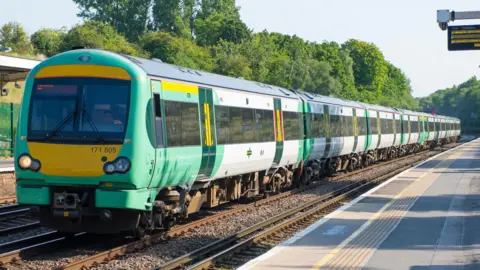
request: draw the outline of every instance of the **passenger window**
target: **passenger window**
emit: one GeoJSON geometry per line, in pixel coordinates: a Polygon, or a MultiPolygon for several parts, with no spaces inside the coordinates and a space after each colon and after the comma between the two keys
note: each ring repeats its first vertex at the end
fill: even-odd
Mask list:
{"type": "Polygon", "coordinates": [[[154,93],[154,102],[155,122],[156,142],[157,147],[162,147],[164,146],[163,137],[163,121],[161,111],[160,98],[160,94],[156,93],[154,93]]]}
{"type": "Polygon", "coordinates": [[[199,109],[197,103],[190,103],[164,100],[165,111],[166,131],[168,147],[200,145],[199,109]]]}

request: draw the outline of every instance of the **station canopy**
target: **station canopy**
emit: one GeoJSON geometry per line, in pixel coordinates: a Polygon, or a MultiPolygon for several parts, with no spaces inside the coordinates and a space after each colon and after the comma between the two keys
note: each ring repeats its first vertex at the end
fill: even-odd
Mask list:
{"type": "Polygon", "coordinates": [[[3,86],[5,83],[25,80],[28,74],[28,72],[42,61],[28,59],[24,58],[0,55],[0,86],[3,86]]]}

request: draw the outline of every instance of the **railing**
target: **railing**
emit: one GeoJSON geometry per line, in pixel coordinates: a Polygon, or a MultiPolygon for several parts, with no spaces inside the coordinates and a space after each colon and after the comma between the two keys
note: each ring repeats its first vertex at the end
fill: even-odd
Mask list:
{"type": "Polygon", "coordinates": [[[20,105],[11,103],[0,103],[0,156],[13,156],[13,152],[15,140],[16,129],[18,117],[20,109],[20,105]]]}

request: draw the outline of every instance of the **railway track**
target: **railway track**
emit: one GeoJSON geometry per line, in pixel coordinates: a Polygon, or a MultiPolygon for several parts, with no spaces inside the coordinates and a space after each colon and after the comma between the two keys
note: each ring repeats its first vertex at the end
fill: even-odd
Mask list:
{"type": "MultiPolygon", "coordinates": [[[[190,222],[184,225],[173,227],[170,231],[158,233],[137,241],[127,241],[120,245],[115,245],[115,247],[82,259],[73,261],[59,268],[62,269],[84,269],[99,263],[106,262],[113,259],[161,242],[173,237],[180,236],[200,226],[224,219],[232,215],[246,211],[252,207],[256,207],[276,201],[301,192],[333,182],[339,183],[343,184],[342,179],[368,171],[412,157],[412,155],[404,157],[386,162],[381,162],[366,168],[328,178],[328,181],[312,184],[306,187],[289,191],[276,195],[248,204],[239,206],[233,209],[228,210],[190,222]]],[[[52,250],[62,249],[67,246],[72,246],[87,245],[98,241],[98,237],[93,239],[87,234],[80,234],[73,237],[67,237],[60,235],[56,235],[52,233],[53,238],[42,242],[39,238],[30,244],[20,242],[15,244],[17,248],[8,250],[4,249],[6,253],[0,255],[0,263],[5,264],[10,262],[32,257],[39,254],[44,254],[52,250]],[[90,238],[93,242],[88,242],[90,238]]],[[[337,190],[330,194],[343,194],[337,190]]],[[[323,196],[322,199],[327,201],[327,197],[323,196]]],[[[0,245],[0,252],[2,251],[0,245]]]]}
{"type": "Polygon", "coordinates": [[[0,205],[4,205],[16,203],[17,201],[17,200],[16,196],[10,196],[8,197],[0,198],[0,205]]]}
{"type": "Polygon", "coordinates": [[[17,232],[36,228],[40,226],[39,222],[30,218],[29,213],[29,209],[28,207],[15,204],[9,204],[11,205],[0,206],[0,237],[13,233],[17,232]]]}

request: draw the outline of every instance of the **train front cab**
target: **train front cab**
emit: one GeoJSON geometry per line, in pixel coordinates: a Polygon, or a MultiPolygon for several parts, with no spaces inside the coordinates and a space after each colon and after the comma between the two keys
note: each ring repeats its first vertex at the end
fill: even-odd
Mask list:
{"type": "Polygon", "coordinates": [[[70,232],[88,231],[106,233],[115,233],[121,231],[130,231],[136,227],[139,217],[139,210],[148,210],[148,202],[153,193],[147,188],[151,175],[153,160],[133,160],[134,156],[153,157],[154,153],[147,133],[138,131],[147,129],[145,118],[150,93],[146,78],[140,69],[121,56],[108,52],[92,50],[77,50],[64,53],[48,59],[32,70],[27,78],[17,133],[15,152],[16,160],[15,164],[18,204],[29,205],[35,215],[39,215],[41,224],[61,231],[70,232]]]}

